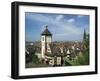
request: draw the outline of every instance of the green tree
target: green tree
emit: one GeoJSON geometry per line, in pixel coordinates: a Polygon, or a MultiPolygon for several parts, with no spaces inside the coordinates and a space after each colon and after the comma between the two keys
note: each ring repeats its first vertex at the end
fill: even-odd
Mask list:
{"type": "Polygon", "coordinates": [[[32,61],[34,64],[38,64],[39,62],[38,56],[34,54],[32,56],[32,61]]]}
{"type": "Polygon", "coordinates": [[[79,55],[75,61],[78,61],[76,62],[80,65],[88,65],[89,63],[89,35],[86,35],[86,33],[84,33],[83,45],[83,49],[84,49],[82,54],[79,55]]]}

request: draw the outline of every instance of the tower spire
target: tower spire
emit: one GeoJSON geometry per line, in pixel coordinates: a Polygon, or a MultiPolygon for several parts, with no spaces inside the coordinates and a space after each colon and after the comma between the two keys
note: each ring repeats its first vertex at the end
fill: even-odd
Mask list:
{"type": "Polygon", "coordinates": [[[86,39],[86,32],[84,28],[84,34],[83,39],[86,39]]]}

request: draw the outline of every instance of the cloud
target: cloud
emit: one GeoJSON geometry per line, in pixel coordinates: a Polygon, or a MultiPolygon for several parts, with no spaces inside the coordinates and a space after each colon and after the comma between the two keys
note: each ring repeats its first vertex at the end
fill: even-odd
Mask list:
{"type": "Polygon", "coordinates": [[[75,21],[76,20],[72,18],[66,21],[69,23],[74,23],[75,21]]]}
{"type": "Polygon", "coordinates": [[[61,21],[64,17],[63,15],[58,15],[55,20],[57,21],[61,21]]]}
{"type": "MultiPolygon", "coordinates": [[[[30,13],[26,14],[26,17],[29,19],[37,21],[37,25],[39,23],[44,23],[44,25],[48,25],[49,27],[49,29],[53,35],[53,39],[56,40],[81,40],[82,38],[82,36],[84,28],[83,27],[79,27],[76,25],[75,24],[76,20],[75,22],[75,18],[71,17],[68,19],[64,17],[67,15],[53,15],[49,14],[51,15],[47,14],[39,14],[33,13],[30,13]]],[[[42,27],[41,30],[43,31],[44,30],[44,26],[40,26],[42,27]]]]}
{"type": "Polygon", "coordinates": [[[39,14],[35,13],[36,14],[31,13],[27,13],[29,14],[26,14],[26,18],[37,21],[42,22],[48,22],[46,23],[51,22],[54,20],[51,18],[51,17],[39,14]]]}

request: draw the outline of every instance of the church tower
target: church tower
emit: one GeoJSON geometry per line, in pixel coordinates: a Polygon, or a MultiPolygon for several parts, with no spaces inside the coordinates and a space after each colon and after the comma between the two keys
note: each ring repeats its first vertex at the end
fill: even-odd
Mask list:
{"type": "Polygon", "coordinates": [[[46,26],[45,30],[42,32],[41,37],[41,54],[43,59],[44,59],[46,54],[51,53],[51,48],[50,47],[52,40],[52,35],[50,31],[48,30],[48,26],[46,26]]]}
{"type": "Polygon", "coordinates": [[[84,28],[83,40],[83,41],[86,40],[86,32],[84,28]]]}

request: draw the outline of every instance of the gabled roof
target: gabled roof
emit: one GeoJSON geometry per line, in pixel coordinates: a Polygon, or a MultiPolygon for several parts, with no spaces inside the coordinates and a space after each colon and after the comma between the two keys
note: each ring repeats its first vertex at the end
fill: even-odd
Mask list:
{"type": "Polygon", "coordinates": [[[41,35],[53,36],[52,35],[50,31],[49,31],[47,27],[48,27],[47,25],[44,31],[43,31],[41,35]]]}
{"type": "Polygon", "coordinates": [[[68,54],[62,53],[61,52],[60,48],[56,46],[51,43],[52,44],[49,44],[51,49],[51,53],[48,53],[47,51],[46,55],[51,57],[58,56],[59,57],[66,56],[68,54]]]}

